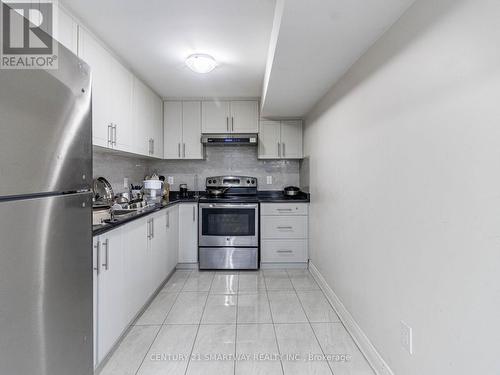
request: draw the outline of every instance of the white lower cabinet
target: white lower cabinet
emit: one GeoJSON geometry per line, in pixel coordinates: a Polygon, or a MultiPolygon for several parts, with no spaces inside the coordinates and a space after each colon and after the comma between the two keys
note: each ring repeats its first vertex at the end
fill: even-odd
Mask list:
{"type": "Polygon", "coordinates": [[[124,312],[124,302],[125,300],[123,284],[124,270],[122,244],[122,230],[119,228],[98,237],[96,246],[97,250],[96,256],[97,268],[96,272],[97,278],[97,307],[96,311],[97,327],[96,351],[98,363],[103,360],[120,336],[126,324],[124,312]]]}
{"type": "Polygon", "coordinates": [[[197,263],[198,261],[198,203],[193,203],[191,204],[185,203],[179,206],[179,250],[178,263],[197,263]]]}
{"type": "Polygon", "coordinates": [[[126,317],[126,321],[130,322],[147,300],[151,274],[149,271],[150,264],[148,248],[148,243],[149,217],[131,222],[123,227],[124,247],[123,245],[125,276],[124,281],[124,287],[126,291],[125,311],[126,317]]]}
{"type": "Polygon", "coordinates": [[[168,248],[167,237],[167,217],[165,213],[161,211],[151,217],[150,222],[149,247],[151,266],[151,276],[150,293],[153,293],[168,275],[167,265],[168,267],[168,251],[174,250],[168,248]]]}
{"type": "MultiPolygon", "coordinates": [[[[179,216],[180,206],[183,212],[192,212],[192,204],[182,204],[172,206],[129,223],[93,238],[94,296],[94,366],[96,367],[104,360],[123,333],[154,293],[161,285],[169,274],[174,270],[178,262],[179,237],[180,227],[179,216]]],[[[193,223],[185,221],[191,230],[193,223]]]]}
{"type": "Polygon", "coordinates": [[[167,209],[165,214],[166,216],[167,239],[166,240],[167,246],[169,250],[167,254],[167,268],[169,274],[176,267],[179,260],[179,209],[184,205],[183,204],[179,205],[176,205],[167,209]]]}
{"type": "Polygon", "coordinates": [[[307,263],[308,259],[308,203],[298,203],[294,204],[290,203],[262,203],[261,208],[261,263],[307,263]]]}

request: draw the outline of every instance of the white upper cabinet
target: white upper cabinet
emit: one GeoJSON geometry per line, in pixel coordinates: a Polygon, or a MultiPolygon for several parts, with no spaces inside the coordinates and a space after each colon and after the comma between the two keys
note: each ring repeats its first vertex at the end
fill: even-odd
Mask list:
{"type": "Polygon", "coordinates": [[[134,76],[132,103],[133,133],[134,133],[133,148],[134,152],[143,155],[161,158],[163,157],[163,107],[161,99],[147,86],[140,80],[134,76]]]}
{"type": "Polygon", "coordinates": [[[162,99],[158,96],[151,90],[150,91],[152,98],[153,124],[152,139],[152,156],[156,158],[163,158],[164,149],[163,142],[164,137],[163,120],[163,103],[162,99]]]}
{"type": "Polygon", "coordinates": [[[201,101],[183,101],[182,105],[183,121],[182,131],[183,151],[182,155],[184,159],[203,159],[203,146],[201,142],[201,101]]]}
{"type": "Polygon", "coordinates": [[[202,101],[202,133],[229,133],[230,131],[229,118],[230,120],[230,102],[226,101],[202,101]]]}
{"type": "Polygon", "coordinates": [[[164,159],[203,159],[203,147],[201,143],[201,101],[166,101],[164,104],[164,159]]]}
{"type": "Polygon", "coordinates": [[[132,98],[133,78],[132,73],[121,65],[116,59],[111,58],[110,66],[111,68],[109,77],[110,107],[113,131],[113,148],[125,151],[131,151],[133,137],[131,113],[132,98]]]}
{"type": "Polygon", "coordinates": [[[237,100],[233,101],[202,101],[202,132],[215,134],[222,133],[257,133],[259,124],[258,120],[259,118],[258,101],[248,100],[237,100]]]}
{"type": "Polygon", "coordinates": [[[183,110],[181,101],[166,101],[164,104],[164,159],[181,159],[182,128],[183,124],[182,119],[183,110]]]}
{"type": "Polygon", "coordinates": [[[163,103],[160,97],[122,65],[97,39],[80,25],[78,33],[78,55],[91,66],[92,76],[93,144],[102,147],[159,158],[163,158],[163,103]]]}
{"type": "Polygon", "coordinates": [[[58,10],[57,31],[57,40],[76,55],[78,53],[77,49],[78,45],[78,24],[73,18],[66,10],[59,6],[58,10]]]}
{"type": "Polygon", "coordinates": [[[300,120],[277,121],[263,120],[260,124],[258,155],[258,159],[299,159],[303,158],[302,125],[302,121],[300,120]]]}
{"type": "Polygon", "coordinates": [[[257,101],[231,101],[231,133],[257,133],[259,129],[259,110],[257,101]]]}
{"type": "Polygon", "coordinates": [[[78,49],[78,54],[83,60],[89,64],[91,68],[92,84],[92,116],[93,144],[103,147],[112,147],[110,103],[109,82],[111,58],[110,54],[101,46],[97,40],[84,29],[80,27],[78,49]]]}
{"type": "Polygon", "coordinates": [[[260,126],[258,149],[258,154],[260,159],[271,158],[279,158],[280,151],[281,133],[281,125],[280,121],[261,121],[260,126]]]}
{"type": "Polygon", "coordinates": [[[281,157],[284,159],[298,159],[303,158],[303,143],[302,136],[303,138],[302,121],[300,120],[294,120],[290,121],[281,121],[281,157]]]}

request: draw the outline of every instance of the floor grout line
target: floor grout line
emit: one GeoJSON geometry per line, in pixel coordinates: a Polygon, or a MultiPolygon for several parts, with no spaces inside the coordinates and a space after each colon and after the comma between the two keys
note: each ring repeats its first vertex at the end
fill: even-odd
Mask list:
{"type": "MultiPolygon", "coordinates": [[[[178,298],[180,294],[180,290],[177,294],[175,299],[172,305],[166,315],[160,327],[151,343],[148,348],[140,364],[134,374],[137,375],[139,372],[147,356],[158,336],[163,327],[163,322],[164,324],[165,320],[173,307],[178,298]]],[[[190,272],[184,281],[183,286],[184,286],[191,272],[190,272]]],[[[151,302],[150,306],[158,297],[157,295],[154,300],[151,302]]],[[[176,270],[172,276],[173,277],[177,271],[176,270]]],[[[143,315],[145,312],[144,310],[143,315]]],[[[167,283],[168,285],[168,280],[167,283]]]]}
{"type": "MultiPolygon", "coordinates": [[[[281,351],[277,337],[276,326],[274,322],[273,312],[272,311],[268,293],[267,288],[267,284],[265,275],[263,274],[264,283],[266,288],[266,295],[270,312],[273,329],[274,333],[276,346],[278,350],[278,354],[282,354],[281,351]]],[[[283,375],[285,375],[285,372],[282,359],[280,356],[280,364],[282,372],[283,375]]]]}
{"type": "Polygon", "coordinates": [[[210,284],[209,290],[206,297],[205,302],[200,319],[199,323],[198,324],[196,332],[191,349],[187,365],[185,370],[184,375],[186,375],[188,371],[194,349],[198,335],[201,324],[201,321],[203,317],[208,300],[208,296],[210,295],[210,292],[214,279],[213,277],[212,280],[210,284]]]}
{"type": "MultiPolygon", "coordinates": [[[[324,357],[325,358],[326,358],[326,355],[320,342],[313,328],[309,318],[306,312],[302,302],[297,292],[294,287],[295,292],[305,316],[309,325],[309,327],[313,333],[313,334],[320,349],[324,357]]],[[[326,363],[332,374],[333,375],[335,375],[333,370],[329,362],[325,359],[325,360],[326,363]]],[[[290,276],[287,270],[287,274],[290,276]]]]}

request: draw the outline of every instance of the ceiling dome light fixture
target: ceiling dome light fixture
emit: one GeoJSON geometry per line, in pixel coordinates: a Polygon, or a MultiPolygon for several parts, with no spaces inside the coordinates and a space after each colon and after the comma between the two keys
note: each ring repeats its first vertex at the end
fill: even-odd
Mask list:
{"type": "Polygon", "coordinates": [[[191,54],[185,61],[187,66],[192,70],[197,73],[201,73],[203,74],[211,72],[218,65],[216,60],[211,56],[207,54],[191,54]]]}

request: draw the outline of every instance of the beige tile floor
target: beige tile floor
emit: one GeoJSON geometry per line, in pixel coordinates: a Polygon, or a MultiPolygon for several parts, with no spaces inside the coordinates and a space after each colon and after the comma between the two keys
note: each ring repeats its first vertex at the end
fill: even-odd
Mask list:
{"type": "Polygon", "coordinates": [[[228,272],[210,272],[194,270],[178,270],[171,278],[124,338],[101,372],[102,375],[208,375],[212,374],[251,375],[291,375],[295,374],[374,375],[372,370],[311,275],[307,270],[275,270],[228,272]]]}

